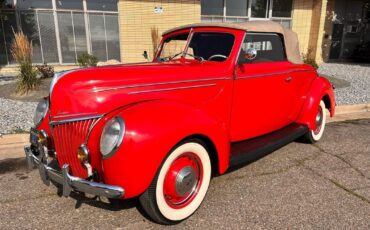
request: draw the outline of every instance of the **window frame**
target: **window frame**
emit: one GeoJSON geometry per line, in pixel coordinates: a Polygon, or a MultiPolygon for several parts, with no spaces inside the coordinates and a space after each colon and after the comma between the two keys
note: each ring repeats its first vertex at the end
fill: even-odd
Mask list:
{"type": "Polygon", "coordinates": [[[233,16],[227,15],[227,10],[226,8],[227,4],[227,0],[223,0],[223,15],[213,15],[201,14],[201,19],[202,21],[211,22],[243,22],[251,20],[269,20],[277,22],[283,25],[284,25],[283,22],[289,22],[289,28],[292,28],[292,21],[294,10],[294,0],[292,0],[291,11],[291,16],[289,17],[274,17],[272,16],[273,12],[272,13],[273,7],[273,1],[275,0],[267,0],[267,4],[266,17],[262,18],[260,18],[252,17],[252,10],[251,8],[252,4],[252,0],[245,0],[243,1],[248,1],[247,16],[233,16]]]}
{"type": "MultiPolygon", "coordinates": [[[[95,13],[101,14],[104,20],[111,15],[116,16],[118,21],[118,5],[117,7],[117,11],[110,11],[88,10],[87,7],[87,0],[81,0],[83,5],[83,9],[64,9],[58,8],[57,4],[57,0],[49,0],[52,4],[52,8],[43,8],[23,9],[18,7],[17,0],[10,0],[9,2],[13,4],[13,8],[8,8],[0,9],[3,12],[14,12],[16,17],[16,26],[15,30],[22,30],[22,24],[21,17],[22,13],[31,13],[35,14],[35,18],[38,18],[39,13],[50,12],[54,15],[52,17],[55,30],[56,49],[57,57],[57,62],[51,62],[44,58],[42,39],[44,39],[40,35],[40,24],[38,21],[34,24],[37,29],[35,31],[39,36],[38,41],[40,44],[41,54],[41,60],[34,61],[33,64],[41,64],[45,62],[55,65],[76,65],[76,62],[64,62],[63,58],[59,27],[58,12],[71,13],[82,13],[84,18],[84,27],[86,39],[87,47],[87,52],[92,55],[91,33],[89,15],[95,13]]],[[[10,62],[10,55],[7,51],[5,62],[1,63],[0,66],[16,66],[16,63],[10,62]]],[[[105,51],[107,58],[107,60],[104,59],[100,61],[105,61],[109,60],[111,56],[109,53],[109,48],[107,43],[109,43],[108,38],[105,39],[106,47],[105,51]]],[[[0,42],[4,42],[6,52],[9,45],[5,40],[5,34],[2,36],[0,36],[0,42]]],[[[119,48],[117,56],[121,61],[121,53],[119,48]]],[[[3,30],[3,20],[0,20],[0,26],[3,30]]],[[[119,21],[118,24],[118,33],[120,32],[119,21]]],[[[107,26],[104,26],[105,30],[107,30],[107,26]]],[[[76,39],[74,35],[74,40],[76,39]]]]}
{"type": "MultiPolygon", "coordinates": [[[[284,38],[282,34],[271,32],[263,33],[265,32],[245,32],[241,47],[240,45],[240,48],[237,60],[237,63],[241,65],[259,64],[266,63],[285,62],[288,61],[284,38]],[[279,39],[280,40],[283,54],[283,59],[281,60],[277,60],[262,62],[253,63],[243,62],[241,60],[242,50],[245,40],[248,36],[249,35],[264,35],[277,36],[279,39]]],[[[243,56],[243,60],[245,60],[244,58],[243,56]]],[[[258,55],[257,56],[258,58],[258,55]]]]}

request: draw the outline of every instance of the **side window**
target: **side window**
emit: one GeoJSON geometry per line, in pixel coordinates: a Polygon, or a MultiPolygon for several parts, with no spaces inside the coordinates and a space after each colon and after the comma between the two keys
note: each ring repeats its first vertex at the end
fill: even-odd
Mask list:
{"type": "Polygon", "coordinates": [[[252,33],[247,33],[240,52],[239,61],[240,64],[248,64],[255,63],[270,62],[285,61],[286,57],[282,39],[281,39],[280,35],[276,34],[252,33]],[[254,49],[256,56],[252,59],[248,59],[246,55],[248,50],[254,49]]]}

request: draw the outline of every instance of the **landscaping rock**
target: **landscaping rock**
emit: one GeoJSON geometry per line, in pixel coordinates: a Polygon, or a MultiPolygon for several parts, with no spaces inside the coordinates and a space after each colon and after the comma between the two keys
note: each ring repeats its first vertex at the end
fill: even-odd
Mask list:
{"type": "MultiPolygon", "coordinates": [[[[351,84],[347,87],[337,87],[335,91],[337,104],[339,105],[348,104],[357,104],[370,103],[370,64],[343,64],[329,63],[325,63],[321,65],[320,64],[319,73],[327,75],[335,78],[340,80],[337,81],[345,81],[351,84]]],[[[336,84],[333,80],[334,85],[336,84]]]]}

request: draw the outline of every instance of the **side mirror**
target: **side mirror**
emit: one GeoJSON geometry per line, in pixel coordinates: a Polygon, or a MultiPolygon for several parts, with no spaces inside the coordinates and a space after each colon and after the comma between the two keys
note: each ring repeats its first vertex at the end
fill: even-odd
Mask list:
{"type": "Polygon", "coordinates": [[[246,52],[244,56],[245,59],[250,60],[254,60],[257,56],[257,50],[253,48],[249,48],[246,52]]]}
{"type": "Polygon", "coordinates": [[[146,50],[145,50],[142,55],[143,55],[144,58],[148,60],[148,54],[146,50]]]}

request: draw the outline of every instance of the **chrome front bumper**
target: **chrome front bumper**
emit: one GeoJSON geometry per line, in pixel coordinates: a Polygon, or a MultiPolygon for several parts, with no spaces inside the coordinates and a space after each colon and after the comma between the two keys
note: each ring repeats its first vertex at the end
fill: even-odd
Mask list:
{"type": "Polygon", "coordinates": [[[43,163],[32,151],[31,147],[24,147],[28,167],[31,169],[38,167],[41,178],[44,184],[49,186],[51,181],[61,185],[63,192],[63,196],[68,197],[72,190],[86,193],[99,196],[103,196],[108,198],[112,198],[116,199],[124,196],[124,189],[118,186],[106,185],[107,184],[98,183],[82,179],[82,178],[75,177],[69,174],[69,165],[65,164],[62,168],[61,172],[54,169],[43,163]]]}

